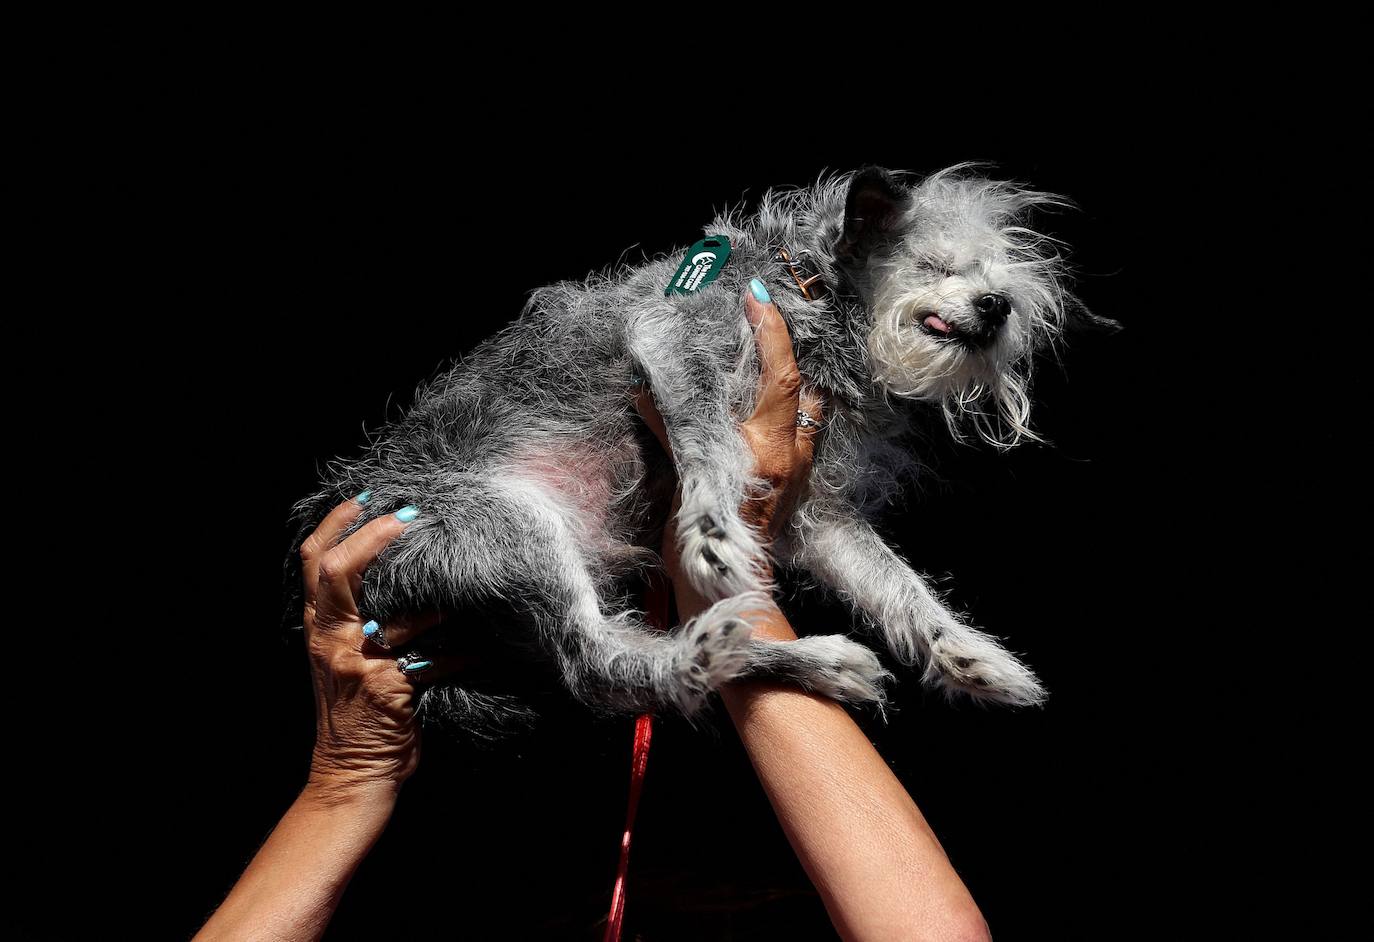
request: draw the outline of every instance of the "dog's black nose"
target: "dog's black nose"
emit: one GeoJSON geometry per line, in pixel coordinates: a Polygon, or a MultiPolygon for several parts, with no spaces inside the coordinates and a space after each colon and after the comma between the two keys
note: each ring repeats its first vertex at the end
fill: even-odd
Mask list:
{"type": "Polygon", "coordinates": [[[991,326],[998,326],[1005,322],[1010,312],[1010,304],[1005,296],[997,293],[990,293],[979,296],[974,303],[974,307],[991,326]]]}

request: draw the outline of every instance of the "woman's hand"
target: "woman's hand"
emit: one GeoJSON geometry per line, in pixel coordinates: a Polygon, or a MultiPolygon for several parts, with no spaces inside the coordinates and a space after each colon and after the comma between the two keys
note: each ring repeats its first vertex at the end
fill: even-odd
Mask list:
{"type": "Polygon", "coordinates": [[[822,417],[822,401],[814,391],[803,391],[803,381],[793,354],[788,327],[760,283],[755,280],[756,287],[746,299],[746,316],[755,329],[760,362],[759,386],[754,413],[739,427],[754,456],[753,474],[767,483],[765,491],[745,501],[739,510],[743,519],[757,529],[769,543],[778,536],[804,490],[814,454],[814,437],[822,417]],[[802,412],[811,420],[804,425],[798,423],[802,412]]]}
{"type": "MultiPolygon", "coordinates": [[[[822,417],[822,399],[812,391],[804,391],[785,322],[761,283],[755,279],[745,300],[745,314],[754,329],[760,362],[759,384],[754,413],[739,426],[754,455],[753,474],[767,485],[760,493],[747,496],[740,508],[741,517],[769,543],[779,535],[805,488],[814,452],[814,438],[822,417]],[[799,424],[799,410],[813,420],[805,425],[799,424]]],[[[664,532],[662,555],[673,582],[679,612],[684,620],[708,607],[680,570],[676,534],[676,520],[681,494],[676,493],[664,532]]],[[[651,391],[642,385],[635,392],[635,406],[668,454],[672,454],[663,419],[656,408],[651,391]]],[[[762,637],[795,638],[783,619],[765,616],[755,620],[755,632],[762,637]]]]}
{"type": "Polygon", "coordinates": [[[302,546],[305,598],[304,627],[316,698],[317,734],[308,782],[224,901],[196,937],[197,942],[259,938],[312,940],[321,937],[350,879],[388,824],[401,785],[416,769],[420,747],[414,712],[415,684],[441,676],[457,667],[456,659],[392,654],[440,619],[433,614],[381,625],[360,615],[356,600],[367,565],[418,516],[414,507],[372,521],[340,543],[339,538],[361,513],[366,494],[335,508],[302,546]]]}
{"type": "Polygon", "coordinates": [[[377,791],[393,795],[418,766],[419,739],[414,710],[417,683],[432,680],[454,669],[452,660],[416,655],[395,658],[394,651],[440,621],[436,612],[380,625],[359,613],[356,599],[368,564],[417,517],[414,507],[372,521],[335,546],[341,534],[360,516],[364,505],[355,499],[335,508],[301,546],[305,605],[304,629],[316,699],[317,733],[307,790],[326,799],[359,791],[377,791]]]}

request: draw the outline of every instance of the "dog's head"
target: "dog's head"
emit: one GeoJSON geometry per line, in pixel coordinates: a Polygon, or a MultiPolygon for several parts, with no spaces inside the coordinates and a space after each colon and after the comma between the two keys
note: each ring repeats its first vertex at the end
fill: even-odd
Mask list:
{"type": "Polygon", "coordinates": [[[1034,208],[1067,205],[1058,197],[975,176],[956,166],[910,186],[889,171],[870,167],[849,179],[842,230],[834,248],[835,260],[856,287],[869,312],[868,352],[873,378],[889,395],[938,403],[956,437],[970,428],[982,438],[1003,447],[1034,436],[1029,426],[1029,386],[1033,353],[1059,335],[1068,308],[1076,305],[1064,289],[1064,264],[1055,241],[1029,228],[1026,216],[1034,208]]]}

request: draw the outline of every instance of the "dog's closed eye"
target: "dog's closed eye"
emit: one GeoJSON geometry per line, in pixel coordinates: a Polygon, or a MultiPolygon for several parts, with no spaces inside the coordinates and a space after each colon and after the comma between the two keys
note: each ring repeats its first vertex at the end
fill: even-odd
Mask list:
{"type": "Polygon", "coordinates": [[[926,268],[943,277],[952,277],[958,273],[952,263],[944,260],[926,259],[923,263],[926,268]]]}

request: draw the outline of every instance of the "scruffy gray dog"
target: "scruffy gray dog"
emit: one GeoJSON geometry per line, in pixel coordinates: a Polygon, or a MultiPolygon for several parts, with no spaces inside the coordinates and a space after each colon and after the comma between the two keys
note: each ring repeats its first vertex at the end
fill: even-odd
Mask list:
{"type": "MultiPolygon", "coordinates": [[[[847,702],[882,703],[888,674],[870,649],[843,635],[814,636],[787,643],[753,640],[741,617],[769,593],[757,566],[766,551],[737,509],[764,484],[751,476],[752,457],[736,425],[752,408],[758,380],[755,340],[742,309],[748,279],[761,278],[787,322],[802,376],[827,403],[807,492],[771,553],[778,564],[800,570],[848,601],[902,664],[922,663],[926,683],[980,700],[1015,705],[1039,704],[1046,695],[1035,675],[997,642],[948,609],[928,584],[876,533],[870,521],[918,466],[917,436],[939,430],[1007,446],[1030,437],[1028,388],[1034,350],[1057,335],[1071,306],[1055,242],[1027,227],[1026,212],[1060,199],[983,177],[960,165],[917,182],[877,167],[832,177],[805,189],[768,192],[753,217],[726,212],[703,231],[729,237],[733,253],[718,280],[694,294],[664,296],[682,252],[535,291],[520,317],[423,390],[405,416],[383,429],[361,459],[331,464],[327,486],[297,507],[303,537],[334,504],[366,489],[372,494],[359,523],[414,503],[422,514],[366,571],[363,613],[382,622],[406,612],[501,602],[522,615],[529,639],[552,658],[569,690],[587,704],[619,711],[698,710],[715,687],[736,676],[771,676],[847,702]],[[633,383],[647,381],[666,424],[682,495],[677,531],[685,573],[714,606],[672,634],[647,628],[624,585],[627,573],[656,561],[654,468],[665,459],[633,409],[633,383]]],[[[510,698],[463,688],[461,680],[425,690],[421,712],[445,712],[466,723],[500,723],[523,708],[510,698]]]]}

